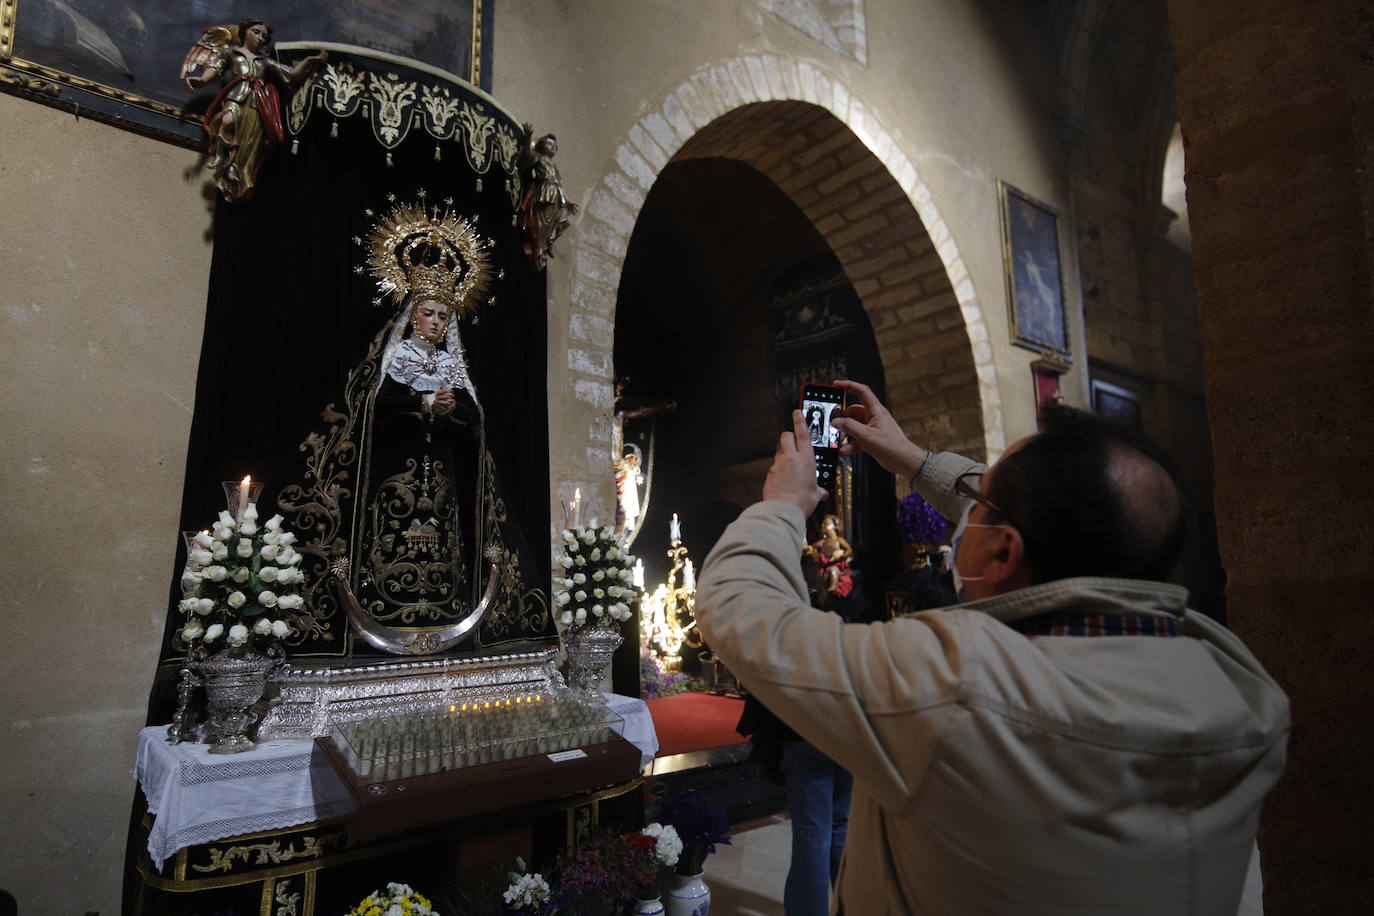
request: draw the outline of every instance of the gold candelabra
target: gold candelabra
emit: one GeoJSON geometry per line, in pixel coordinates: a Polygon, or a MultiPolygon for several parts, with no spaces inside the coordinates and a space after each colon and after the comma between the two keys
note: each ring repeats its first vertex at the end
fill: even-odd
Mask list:
{"type": "Polygon", "coordinates": [[[642,646],[655,652],[661,659],[665,670],[675,670],[680,660],[679,652],[684,645],[693,648],[701,648],[702,640],[693,614],[695,597],[695,573],[686,549],[678,537],[674,537],[666,554],[672,564],[666,581],[656,585],[652,591],[646,590],[641,600],[640,613],[640,633],[642,646]]]}

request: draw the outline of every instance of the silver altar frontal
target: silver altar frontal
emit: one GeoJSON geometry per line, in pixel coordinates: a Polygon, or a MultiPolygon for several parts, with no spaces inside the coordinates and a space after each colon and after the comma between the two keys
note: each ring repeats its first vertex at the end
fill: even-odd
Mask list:
{"type": "Polygon", "coordinates": [[[257,730],[258,739],[323,737],[329,734],[333,726],[444,708],[500,703],[538,694],[549,695],[564,691],[565,684],[555,665],[557,649],[552,647],[490,656],[384,660],[365,665],[354,662],[285,665],[273,677],[265,712],[257,730]]]}

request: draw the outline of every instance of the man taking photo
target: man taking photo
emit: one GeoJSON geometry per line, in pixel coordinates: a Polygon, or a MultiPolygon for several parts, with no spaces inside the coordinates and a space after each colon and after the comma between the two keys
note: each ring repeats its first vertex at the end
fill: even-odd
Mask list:
{"type": "Polygon", "coordinates": [[[950,556],[962,605],[874,624],[850,624],[810,608],[799,562],[808,518],[826,494],[815,483],[814,452],[800,411],[782,437],[760,501],[728,528],[702,567],[695,612],[707,642],[744,685],[799,734],[854,775],[850,832],[836,888],[835,911],[856,916],[914,913],[1237,914],[1263,797],[1282,771],[1289,723],[1287,698],[1238,638],[1205,616],[1186,610],[1186,589],[1166,583],[1182,543],[1181,498],[1167,461],[1133,433],[1079,411],[1051,410],[1044,431],[1014,444],[992,468],[950,453],[932,453],[910,441],[866,385],[836,382],[859,399],[836,424],[848,439],[840,454],[867,452],[958,525],[950,556]]]}

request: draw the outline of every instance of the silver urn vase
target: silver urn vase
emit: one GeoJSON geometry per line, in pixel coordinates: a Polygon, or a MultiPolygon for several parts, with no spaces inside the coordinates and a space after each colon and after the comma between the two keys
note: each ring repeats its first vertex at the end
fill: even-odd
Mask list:
{"type": "Polygon", "coordinates": [[[570,628],[564,631],[563,637],[567,660],[567,686],[589,700],[598,700],[606,668],[611,662],[614,652],[623,642],[623,638],[617,630],[610,627],[593,625],[570,628]]]}
{"type": "Polygon", "coordinates": [[[207,702],[206,721],[207,740],[213,740],[209,754],[230,754],[252,750],[256,742],[247,734],[259,717],[253,708],[263,696],[270,677],[283,662],[282,652],[275,644],[264,653],[249,649],[224,649],[197,661],[193,666],[204,682],[207,702]]]}

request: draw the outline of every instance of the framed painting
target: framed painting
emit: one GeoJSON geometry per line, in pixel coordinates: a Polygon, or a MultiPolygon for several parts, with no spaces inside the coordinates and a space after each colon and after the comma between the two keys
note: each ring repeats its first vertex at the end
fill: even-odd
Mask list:
{"type": "Polygon", "coordinates": [[[1093,412],[1135,429],[1141,429],[1141,396],[1136,392],[1124,387],[1094,377],[1090,383],[1093,412]]]}
{"type": "Polygon", "coordinates": [[[1054,209],[1007,184],[999,181],[1002,236],[1012,342],[1066,364],[1070,361],[1070,353],[1063,278],[1058,239],[1058,214],[1054,209]]]}
{"type": "Polygon", "coordinates": [[[249,16],[267,21],[277,42],[357,46],[428,64],[488,91],[491,83],[490,23],[493,0],[199,0],[194,4],[162,0],[0,0],[0,89],[168,141],[194,147],[203,141],[199,118],[215,94],[214,86],[193,94],[179,77],[182,60],[208,26],[237,24],[249,16]]]}

